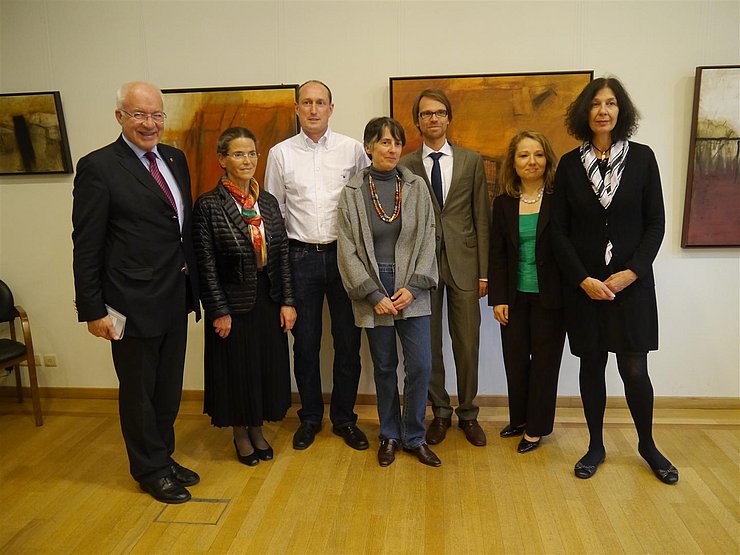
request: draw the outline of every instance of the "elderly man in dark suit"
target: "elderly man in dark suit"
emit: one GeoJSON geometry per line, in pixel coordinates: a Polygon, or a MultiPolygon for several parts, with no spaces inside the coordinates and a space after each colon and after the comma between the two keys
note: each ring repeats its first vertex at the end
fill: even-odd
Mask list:
{"type": "Polygon", "coordinates": [[[439,284],[432,296],[432,344],[433,364],[429,392],[434,418],[427,430],[426,439],[429,444],[437,444],[444,440],[453,412],[445,385],[445,370],[442,355],[442,316],[444,295],[447,294],[448,321],[457,376],[459,426],[471,444],[481,446],[486,445],[486,436],[477,421],[478,407],[473,403],[477,393],[478,375],[480,314],[479,298],[487,294],[489,223],[489,203],[482,159],[478,153],[450,144],[447,140],[447,129],[452,119],[452,106],[444,92],[438,89],[426,89],[420,93],[412,109],[413,120],[423,138],[423,147],[401,158],[400,163],[427,181],[432,197],[436,221],[439,284]]]}
{"type": "Polygon", "coordinates": [[[118,91],[116,117],[123,132],[115,142],[81,158],[77,166],[73,194],[73,262],[78,320],[86,323],[91,334],[111,341],[114,366],[119,380],[119,413],[132,475],[144,491],[163,503],[182,503],[192,498],[186,487],[200,481],[196,473],[178,464],[172,457],[175,446],[174,424],[180,403],[186,345],[187,314],[194,309],[199,319],[197,272],[190,233],[191,207],[190,178],[184,154],[178,149],[159,143],[165,120],[162,92],[151,84],[136,82],[123,85],[118,91]],[[119,334],[109,313],[110,308],[126,317],[124,333],[119,334]]]}

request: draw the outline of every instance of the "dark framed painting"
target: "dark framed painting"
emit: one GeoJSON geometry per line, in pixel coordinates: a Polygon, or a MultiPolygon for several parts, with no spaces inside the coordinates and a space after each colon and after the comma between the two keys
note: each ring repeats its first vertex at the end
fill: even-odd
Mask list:
{"type": "Polygon", "coordinates": [[[0,94],[0,175],[49,174],[72,173],[73,169],[63,112],[60,91],[17,93],[0,94]]]}
{"type": "Polygon", "coordinates": [[[214,188],[223,173],[216,156],[217,140],[221,133],[229,127],[240,126],[250,129],[257,137],[257,148],[261,155],[255,176],[259,184],[263,184],[267,152],[272,146],[297,133],[298,124],[295,112],[295,103],[298,84],[248,87],[186,89],[163,89],[167,119],[162,141],[185,151],[191,174],[191,184],[193,199],[214,188]]]}
{"type": "Polygon", "coordinates": [[[454,117],[446,134],[450,142],[479,152],[483,158],[491,201],[497,194],[497,176],[511,138],[522,129],[534,129],[546,135],[558,157],[578,145],[578,141],[568,135],[564,125],[564,117],[567,108],[593,77],[593,71],[497,74],[406,77],[390,77],[391,116],[403,125],[407,135],[407,144],[404,149],[404,154],[420,147],[423,140],[412,122],[412,107],[421,90],[432,87],[441,89],[447,94],[453,107],[454,117]]]}
{"type": "Polygon", "coordinates": [[[740,247],[740,66],[730,66],[701,66],[696,68],[692,122],[681,247],[693,247],[740,247]]]}

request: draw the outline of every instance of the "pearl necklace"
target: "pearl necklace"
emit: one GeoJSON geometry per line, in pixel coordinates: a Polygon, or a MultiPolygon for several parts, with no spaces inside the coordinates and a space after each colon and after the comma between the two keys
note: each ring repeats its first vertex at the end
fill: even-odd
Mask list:
{"type": "Polygon", "coordinates": [[[539,190],[535,198],[533,199],[528,199],[523,196],[523,193],[520,193],[520,201],[526,204],[535,204],[542,198],[544,191],[544,186],[539,189],[539,190]]]}

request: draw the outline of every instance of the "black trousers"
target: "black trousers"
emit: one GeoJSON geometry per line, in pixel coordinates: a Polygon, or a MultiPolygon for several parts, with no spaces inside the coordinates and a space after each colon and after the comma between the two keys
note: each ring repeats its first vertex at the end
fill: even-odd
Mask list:
{"type": "Polygon", "coordinates": [[[516,300],[509,308],[509,324],[501,327],[503,354],[508,388],[510,423],[513,427],[526,424],[526,433],[531,436],[545,436],[552,432],[554,422],[558,380],[565,337],[563,313],[561,309],[548,309],[542,306],[539,294],[517,292],[516,300]]]}
{"type": "Polygon", "coordinates": [[[119,380],[119,411],[122,431],[130,464],[131,475],[138,481],[154,480],[169,474],[175,445],[174,423],[178,412],[181,398],[187,334],[187,318],[185,314],[165,335],[148,338],[131,337],[125,334],[123,339],[111,342],[114,366],[119,380]]]}

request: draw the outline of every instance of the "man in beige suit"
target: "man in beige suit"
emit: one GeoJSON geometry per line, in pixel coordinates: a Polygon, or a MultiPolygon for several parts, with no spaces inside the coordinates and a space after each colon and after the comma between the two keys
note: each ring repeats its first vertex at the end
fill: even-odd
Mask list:
{"type": "Polygon", "coordinates": [[[442,354],[442,314],[445,291],[447,295],[448,322],[457,376],[458,406],[456,410],[460,426],[471,445],[480,446],[486,445],[486,436],[477,421],[478,407],[473,403],[477,394],[478,376],[480,313],[479,298],[487,294],[489,223],[489,202],[482,159],[479,154],[464,148],[450,145],[446,137],[448,125],[452,122],[452,107],[445,93],[438,89],[426,89],[420,93],[412,109],[413,120],[423,138],[423,146],[402,158],[399,163],[425,179],[429,187],[435,209],[439,284],[432,296],[432,346],[433,364],[429,392],[434,418],[427,430],[426,439],[429,444],[437,444],[444,440],[447,430],[451,426],[452,408],[445,386],[445,372],[442,354]]]}

